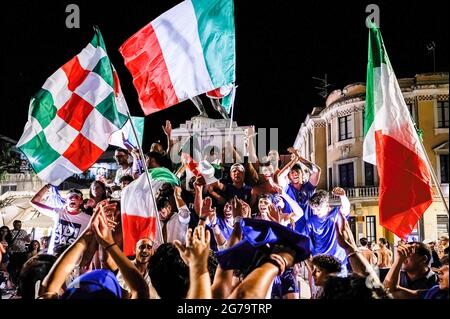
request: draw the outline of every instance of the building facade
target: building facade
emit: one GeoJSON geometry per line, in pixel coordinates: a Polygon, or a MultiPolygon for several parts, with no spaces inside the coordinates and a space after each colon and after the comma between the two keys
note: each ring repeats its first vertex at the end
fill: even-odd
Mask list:
{"type": "MultiPolygon", "coordinates": [[[[387,238],[391,244],[397,241],[394,235],[379,225],[378,192],[379,181],[376,167],[363,161],[363,129],[365,101],[365,83],[354,83],[341,90],[336,90],[329,94],[323,107],[315,107],[302,124],[294,144],[295,148],[300,149],[302,155],[322,167],[322,173],[318,188],[330,190],[336,186],[344,187],[353,206],[349,221],[357,240],[363,236],[373,241],[381,237],[387,238]]],[[[448,214],[435,186],[440,187],[448,204],[449,186],[449,81],[448,73],[428,73],[418,74],[413,78],[400,79],[399,83],[414,123],[421,132],[426,152],[439,181],[439,185],[435,185],[433,202],[421,219],[410,236],[410,240],[436,239],[441,234],[448,234],[448,214]]]]}

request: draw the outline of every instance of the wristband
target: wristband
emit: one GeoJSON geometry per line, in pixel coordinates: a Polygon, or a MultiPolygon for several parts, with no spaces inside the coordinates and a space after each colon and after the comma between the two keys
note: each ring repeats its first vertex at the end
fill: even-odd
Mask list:
{"type": "Polygon", "coordinates": [[[113,243],[104,248],[105,252],[106,251],[113,246],[117,244],[115,243],[113,243]]]}
{"type": "Polygon", "coordinates": [[[199,217],[199,220],[206,221],[207,218],[205,217],[199,217]]]}

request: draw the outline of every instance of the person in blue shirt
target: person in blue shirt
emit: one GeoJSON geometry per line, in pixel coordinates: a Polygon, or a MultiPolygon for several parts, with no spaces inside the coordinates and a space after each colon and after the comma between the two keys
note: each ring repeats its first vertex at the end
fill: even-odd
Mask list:
{"type": "Polygon", "coordinates": [[[310,237],[312,246],[311,249],[313,256],[320,254],[324,254],[334,256],[340,261],[342,267],[341,275],[346,275],[346,268],[347,260],[345,251],[339,245],[336,239],[336,233],[335,224],[339,219],[339,215],[341,212],[346,219],[350,213],[350,203],[346,195],[345,190],[339,187],[335,187],[332,191],[332,195],[340,197],[341,205],[330,209],[329,200],[329,195],[327,191],[321,190],[312,195],[307,204],[304,211],[304,216],[301,218],[302,222],[302,229],[296,229],[301,233],[310,237]]]}
{"type": "Polygon", "coordinates": [[[406,244],[397,247],[397,257],[389,271],[383,283],[385,287],[389,289],[393,296],[397,299],[449,299],[449,282],[448,275],[449,267],[448,254],[441,258],[441,266],[438,271],[438,284],[428,289],[420,289],[414,290],[405,288],[400,285],[399,275],[403,264],[410,256],[414,255],[417,247],[416,243],[411,244],[406,244]]]}

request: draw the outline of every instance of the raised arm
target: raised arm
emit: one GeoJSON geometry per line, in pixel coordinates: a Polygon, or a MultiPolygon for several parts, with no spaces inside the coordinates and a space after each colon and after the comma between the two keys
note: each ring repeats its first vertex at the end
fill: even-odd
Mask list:
{"type": "Polygon", "coordinates": [[[311,174],[310,176],[309,181],[313,186],[317,186],[320,180],[321,173],[321,169],[319,166],[304,158],[300,155],[298,150],[291,148],[289,150],[296,154],[298,158],[298,161],[302,162],[304,164],[311,170],[311,174]]]}
{"type": "Polygon", "coordinates": [[[287,183],[287,176],[291,169],[299,160],[298,156],[294,153],[292,153],[290,162],[285,165],[278,173],[275,173],[274,179],[280,186],[284,187],[287,183]]]}
{"type": "Polygon", "coordinates": [[[208,193],[221,205],[224,205],[226,202],[225,198],[218,193],[217,191],[219,191],[223,192],[225,189],[225,185],[219,181],[216,182],[216,183],[206,186],[207,188],[208,193]]]}
{"type": "Polygon", "coordinates": [[[295,222],[301,218],[304,214],[303,210],[298,203],[283,191],[280,195],[288,203],[292,210],[292,212],[288,214],[284,214],[284,219],[286,220],[287,219],[288,221],[292,219],[295,222]]]}
{"type": "Polygon", "coordinates": [[[174,194],[175,200],[178,210],[178,216],[181,222],[184,223],[189,223],[190,215],[190,211],[187,207],[181,195],[182,191],[182,188],[178,186],[174,186],[174,194]]]}
{"type": "Polygon", "coordinates": [[[341,206],[340,210],[342,214],[346,217],[348,217],[350,214],[351,205],[349,201],[344,189],[340,187],[336,187],[332,190],[332,194],[335,196],[339,196],[341,201],[341,206]]]}
{"type": "Polygon", "coordinates": [[[88,226],[81,235],[59,258],[53,266],[50,271],[44,279],[41,286],[39,294],[40,298],[47,299],[54,299],[58,297],[65,282],[73,270],[80,262],[90,242],[95,241],[93,234],[88,226]]]}
{"type": "Polygon", "coordinates": [[[130,288],[132,296],[139,299],[149,299],[149,287],[139,271],[123,253],[114,241],[110,227],[108,227],[108,221],[106,215],[103,210],[100,210],[92,222],[92,228],[95,233],[97,240],[105,251],[109,253],[111,257],[117,265],[125,281],[130,288]]]}
{"type": "Polygon", "coordinates": [[[347,258],[352,268],[353,272],[367,277],[372,286],[377,289],[384,290],[384,289],[378,277],[373,268],[367,260],[362,254],[359,250],[356,244],[350,227],[348,222],[343,214],[339,212],[338,219],[335,224],[336,230],[336,238],[338,243],[345,251],[347,255],[347,258]]]}
{"type": "Polygon", "coordinates": [[[195,228],[194,233],[190,228],[186,234],[186,246],[182,245],[180,241],[176,240],[173,242],[179,251],[182,258],[189,268],[190,285],[187,296],[187,299],[212,299],[211,288],[211,282],[208,270],[208,259],[210,251],[210,234],[203,225],[200,225],[195,228]]]}
{"type": "Polygon", "coordinates": [[[44,199],[44,197],[50,189],[52,186],[48,184],[44,186],[33,196],[34,197],[30,200],[30,204],[40,212],[48,216],[53,217],[55,213],[55,208],[47,205],[43,203],[44,199]]]}
{"type": "Polygon", "coordinates": [[[167,138],[167,147],[166,154],[170,154],[172,148],[174,144],[174,142],[171,137],[172,135],[172,126],[170,121],[166,119],[165,126],[162,126],[162,128],[167,138]]]}
{"type": "Polygon", "coordinates": [[[295,253],[289,249],[284,247],[280,247],[280,250],[275,253],[272,253],[264,263],[256,268],[244,279],[242,283],[235,288],[228,298],[231,299],[264,299],[266,296],[269,289],[273,283],[274,278],[278,275],[280,275],[288,268],[294,266],[294,261],[295,253]]]}
{"type": "Polygon", "coordinates": [[[414,253],[415,246],[407,244],[405,245],[397,246],[397,257],[388,272],[385,278],[383,283],[385,287],[389,290],[396,299],[414,299],[419,298],[419,291],[412,290],[404,288],[399,285],[399,275],[402,265],[406,258],[407,258],[414,253]]]}

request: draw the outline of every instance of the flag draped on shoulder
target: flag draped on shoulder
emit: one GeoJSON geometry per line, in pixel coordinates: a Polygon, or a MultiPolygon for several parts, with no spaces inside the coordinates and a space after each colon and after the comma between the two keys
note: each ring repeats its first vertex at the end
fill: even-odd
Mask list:
{"type": "MultiPolygon", "coordinates": [[[[160,244],[162,243],[161,238],[158,238],[157,225],[158,212],[156,210],[152,201],[150,187],[145,174],[143,174],[127,186],[122,192],[121,205],[121,211],[123,238],[123,247],[125,255],[129,256],[134,255],[135,246],[138,241],[143,238],[148,238],[160,244]]],[[[165,168],[154,168],[149,171],[153,191],[157,192],[160,187],[165,183],[180,186],[180,180],[171,172],[165,168]]]]}
{"type": "Polygon", "coordinates": [[[377,166],[380,179],[380,197],[379,201],[380,219],[380,224],[394,233],[401,238],[405,238],[412,230],[432,201],[431,175],[427,163],[427,158],[414,126],[385,48],[380,31],[373,23],[369,31],[366,99],[364,126],[364,137],[363,157],[365,161],[377,166]]]}
{"type": "Polygon", "coordinates": [[[121,128],[127,120],[127,113],[128,109],[122,95],[117,75],[108,57],[105,45],[99,29],[95,28],[95,34],[92,40],[80,53],[65,64],[46,80],[42,88],[31,99],[27,123],[17,146],[25,155],[33,168],[40,178],[47,183],[57,186],[71,175],[81,173],[88,169],[101,155],[107,148],[110,135],[121,128]]]}
{"type": "Polygon", "coordinates": [[[224,87],[228,87],[235,82],[235,41],[234,8],[233,0],[186,0],[164,13],[144,27],[126,41],[119,50],[123,56],[127,67],[132,75],[142,109],[146,115],[159,111],[198,95],[224,87]]]}

